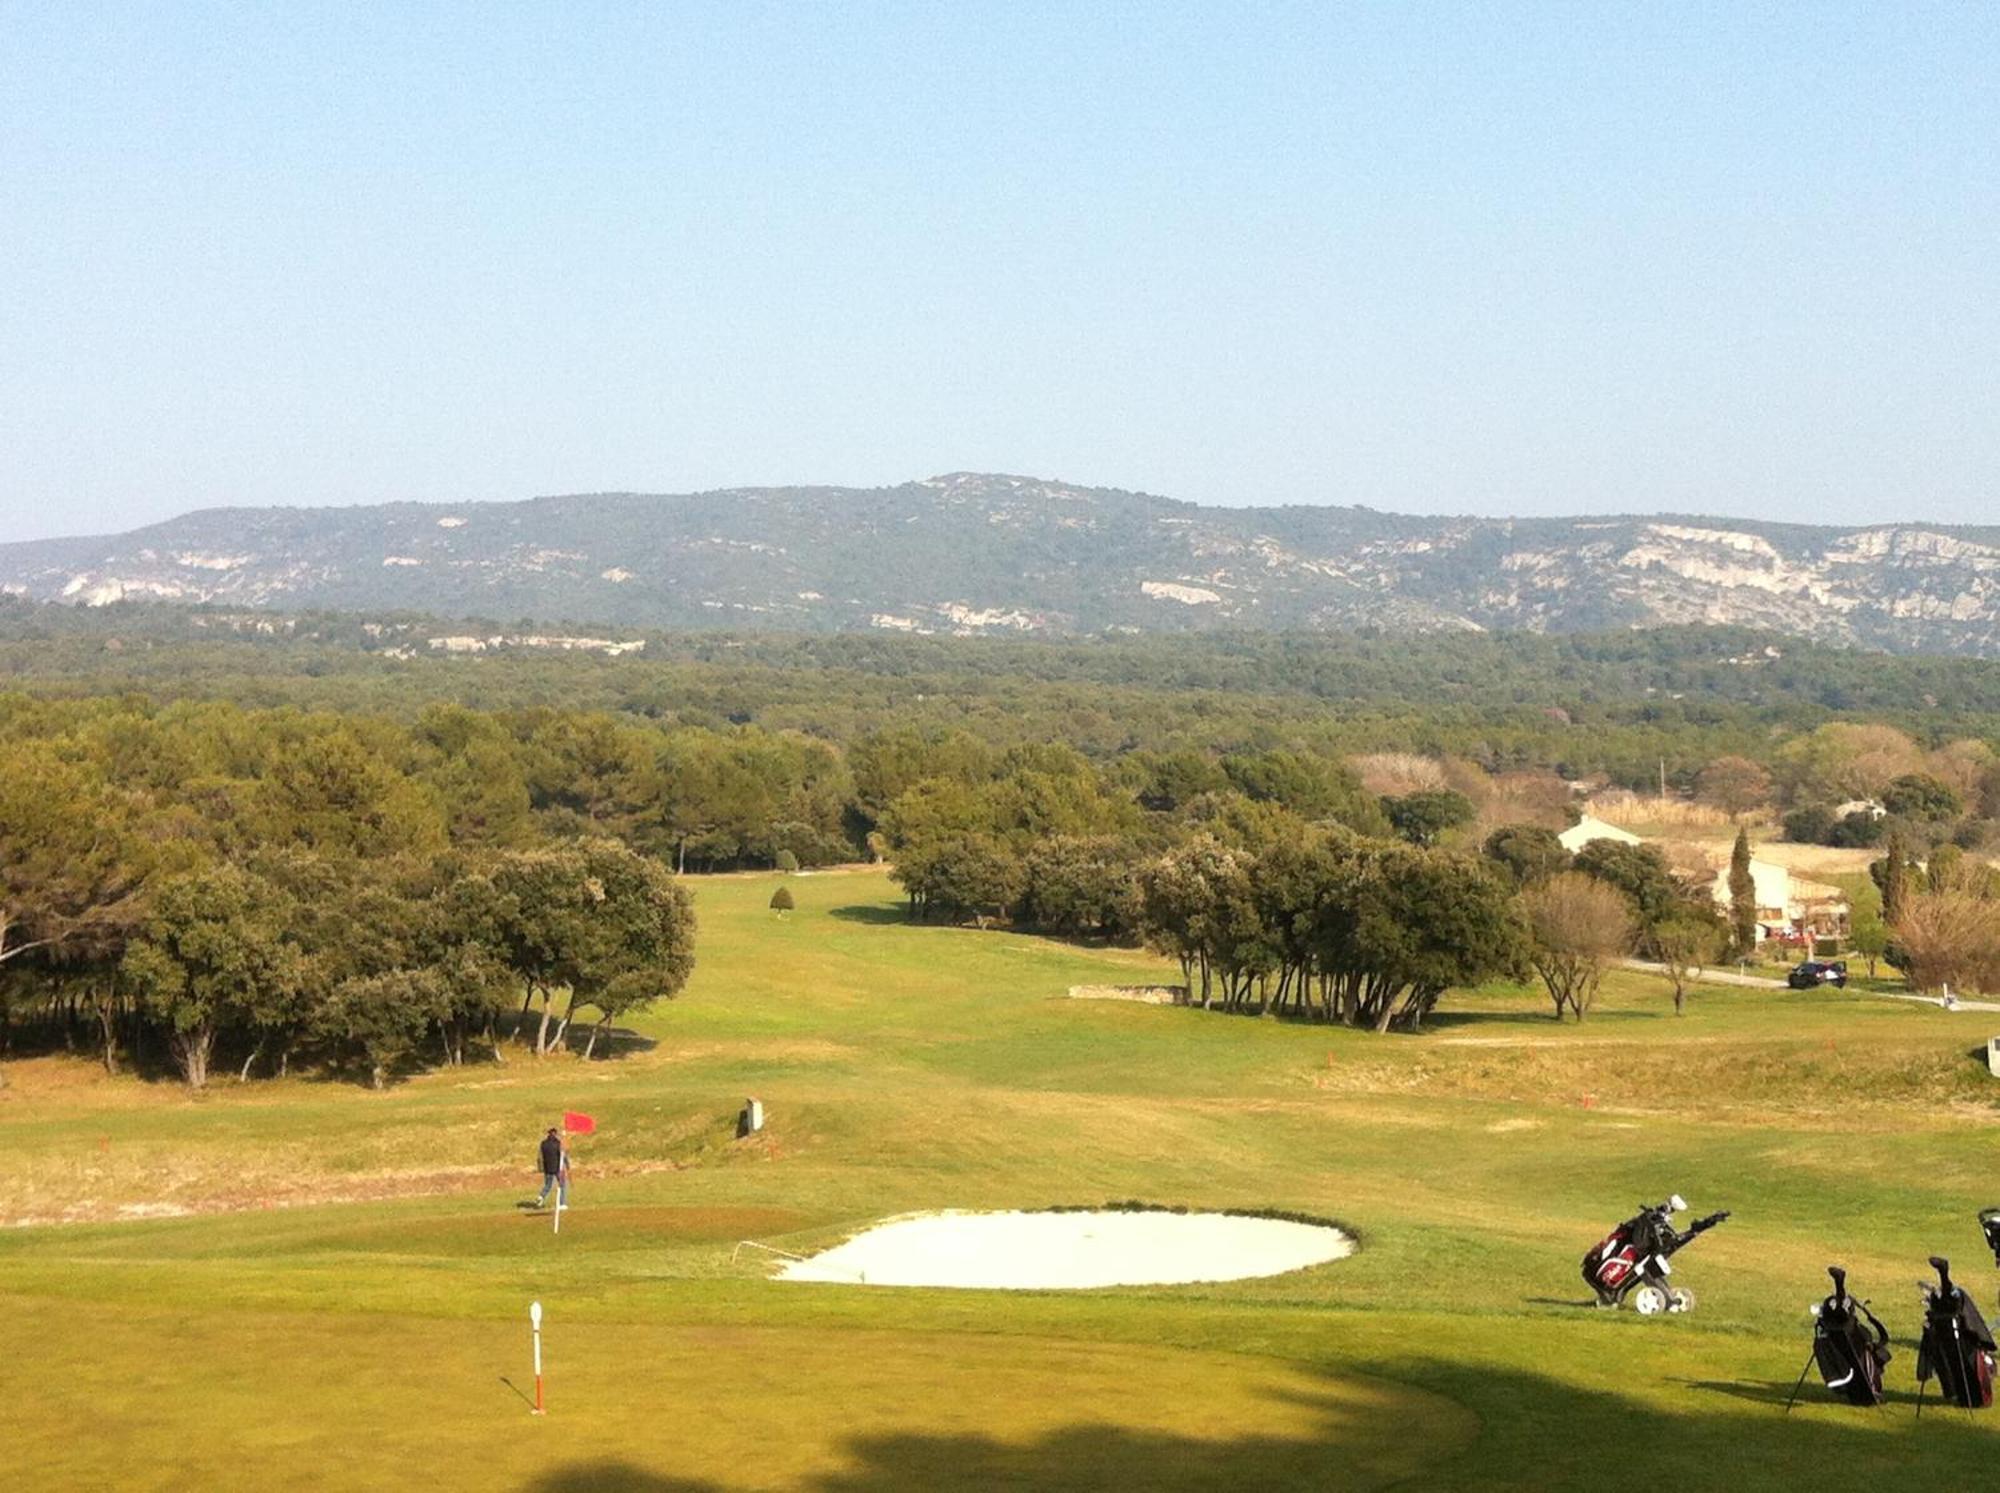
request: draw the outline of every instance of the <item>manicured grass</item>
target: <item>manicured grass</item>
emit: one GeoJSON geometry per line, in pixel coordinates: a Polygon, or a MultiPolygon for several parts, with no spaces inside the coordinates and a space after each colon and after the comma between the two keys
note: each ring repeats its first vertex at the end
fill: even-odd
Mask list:
{"type": "Polygon", "coordinates": [[[901,923],[893,887],[875,872],[790,878],[799,911],[774,917],[764,876],[698,881],[702,966],[681,1000],[638,1019],[636,1043],[609,1062],[527,1058],[420,1077],[380,1094],[306,1078],[187,1095],[64,1059],[13,1064],[0,1121],[14,1179],[0,1221],[74,1219],[0,1230],[9,1474],[27,1486],[575,1488],[1285,1487],[1594,1488],[1636,1477],[1670,1486],[1871,1488],[1897,1474],[1968,1487],[1991,1474],[2000,1418],[1842,1410],[1815,1398],[1783,1416],[1828,1261],[1845,1263],[1903,1340],[1890,1383],[1913,1393],[1914,1282],[1928,1253],[1946,1252],[1989,1304],[1995,1279],[1972,1215],[2000,1197],[2000,1088],[1971,1055],[1989,1033],[1978,1017],[1849,994],[1700,990],[1678,1020],[1657,977],[1618,973],[1589,1023],[1558,1027],[1533,989],[1454,994],[1431,1033],[1388,1038],[1216,1013],[1061,999],[1069,985],[1160,979],[1146,955],[901,923]],[[741,1238],[804,1252],[896,1211],[1110,1200],[1298,1209],[1343,1220],[1364,1242],[1354,1258],[1297,1275],[1225,1285],[1024,1296],[774,1283],[741,1238]],[[1671,1190],[1737,1215],[1675,1262],[1701,1302],[1693,1317],[1651,1321],[1583,1310],[1575,1260],[1612,1221],[1671,1190]],[[522,1211],[536,1135],[565,1106],[597,1114],[561,1237],[522,1211]],[[527,1385],[526,1303],[548,1305],[552,1414],[537,1422],[507,1383],[527,1385]],[[734,1141],[734,1111],[753,1092],[770,1114],[765,1136],[734,1141]]]}

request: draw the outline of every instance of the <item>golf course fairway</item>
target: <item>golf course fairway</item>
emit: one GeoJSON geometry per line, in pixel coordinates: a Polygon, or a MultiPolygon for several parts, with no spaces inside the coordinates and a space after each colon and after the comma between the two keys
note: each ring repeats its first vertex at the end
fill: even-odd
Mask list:
{"type": "Polygon", "coordinates": [[[1617,973],[1588,1022],[1558,1026],[1536,988],[1451,992],[1425,1034],[1394,1037],[1187,1009],[1063,998],[1072,985],[1158,982],[1173,972],[1143,952],[904,922],[898,889],[877,870],[786,877],[798,910],[772,914],[773,876],[695,879],[699,968],[683,996],[638,1017],[607,1060],[509,1055],[371,1090],[314,1076],[186,1090],[55,1056],[9,1063],[0,1121],[11,1181],[0,1206],[0,1361],[8,1484],[26,1489],[255,1487],[576,1490],[1107,1488],[1784,1488],[1979,1487],[2000,1467],[2000,1413],[1915,1408],[1916,1281],[1937,1252],[1991,1314],[2000,1279],[1973,1216],[2000,1199],[2000,1087],[1975,1058],[1988,1019],[1860,994],[1698,989],[1677,1018],[1662,979],[1617,973]],[[1346,1260],[1227,1283],[1039,1292],[785,1284],[771,1250],[809,1256],[902,1213],[1095,1206],[1127,1200],[1194,1210],[1263,1209],[1335,1222],[1359,1244],[1346,1260]],[[1697,1309],[1657,1320],[1587,1309],[1576,1261],[1613,1223],[1672,1192],[1733,1217],[1674,1258],[1697,1309]],[[1895,1332],[1889,1404],[1869,1412],[1834,1405],[1814,1379],[1785,1413],[1832,1262],[1895,1332]],[[567,1109],[593,1114],[598,1132],[577,1138],[574,1206],[561,1222],[528,1210],[537,1137],[567,1109]],[[532,1416],[529,1302],[543,1303],[547,1415],[532,1416]],[[736,1139],[735,1114],[755,1094],[769,1118],[761,1135],[736,1139]]]}

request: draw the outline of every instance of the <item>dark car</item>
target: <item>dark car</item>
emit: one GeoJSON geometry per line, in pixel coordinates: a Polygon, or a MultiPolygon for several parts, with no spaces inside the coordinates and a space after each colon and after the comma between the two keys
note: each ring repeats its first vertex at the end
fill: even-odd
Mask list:
{"type": "Polygon", "coordinates": [[[1809,990],[1828,984],[1844,988],[1847,982],[1847,966],[1845,961],[1815,961],[1802,962],[1790,971],[1787,978],[1789,986],[1796,990],[1809,990]]]}

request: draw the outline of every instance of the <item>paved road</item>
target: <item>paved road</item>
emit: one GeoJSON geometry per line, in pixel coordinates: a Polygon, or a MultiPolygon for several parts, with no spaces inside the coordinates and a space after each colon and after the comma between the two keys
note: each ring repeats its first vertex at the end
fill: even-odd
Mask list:
{"type": "MultiPolygon", "coordinates": [[[[1895,992],[1872,992],[1883,998],[1902,1000],[1942,1007],[1944,1002],[1939,997],[1895,992]]],[[[1959,999],[1951,1009],[1958,1011],[2000,1012],[2000,1003],[1985,1001],[1959,999]]]]}
{"type": "MultiPolygon", "coordinates": [[[[1728,985],[1761,989],[1789,989],[1784,980],[1743,974],[1728,969],[1704,969],[1695,983],[1728,985]]],[[[1642,972],[1667,976],[1666,967],[1658,963],[1632,959],[1620,961],[1624,967],[1642,972]]]]}
{"type": "MultiPolygon", "coordinates": [[[[1726,969],[1703,970],[1698,983],[1749,988],[1784,990],[1789,988],[1785,980],[1761,976],[1753,976],[1726,969]]],[[[1874,991],[1858,991],[1857,993],[1942,1007],[1943,1003],[1940,997],[1906,993],[1874,991]]],[[[2000,1002],[1960,999],[1953,1009],[1959,1011],[2000,1012],[2000,1002]]],[[[1665,967],[1657,963],[1632,959],[1620,961],[1627,968],[1666,977],[1665,967]]]]}

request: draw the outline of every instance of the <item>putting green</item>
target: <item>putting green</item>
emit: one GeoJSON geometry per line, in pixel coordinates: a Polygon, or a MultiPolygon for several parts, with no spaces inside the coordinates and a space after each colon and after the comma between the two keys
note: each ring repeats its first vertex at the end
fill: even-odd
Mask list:
{"type": "Polygon", "coordinates": [[[36,1345],[37,1374],[8,1383],[8,1472],[26,1487],[196,1488],[267,1482],[291,1489],[375,1487],[671,1490],[883,1487],[984,1489],[1012,1485],[1149,1489],[1249,1486],[1373,1488],[1406,1478],[1470,1441],[1475,1417],[1437,1396],[1398,1385],[1237,1354],[975,1334],[731,1327],[643,1327],[547,1319],[545,1334],[549,1414],[532,1417],[526,1322],[56,1309],[41,1301],[7,1300],[9,1328],[36,1345]]]}

